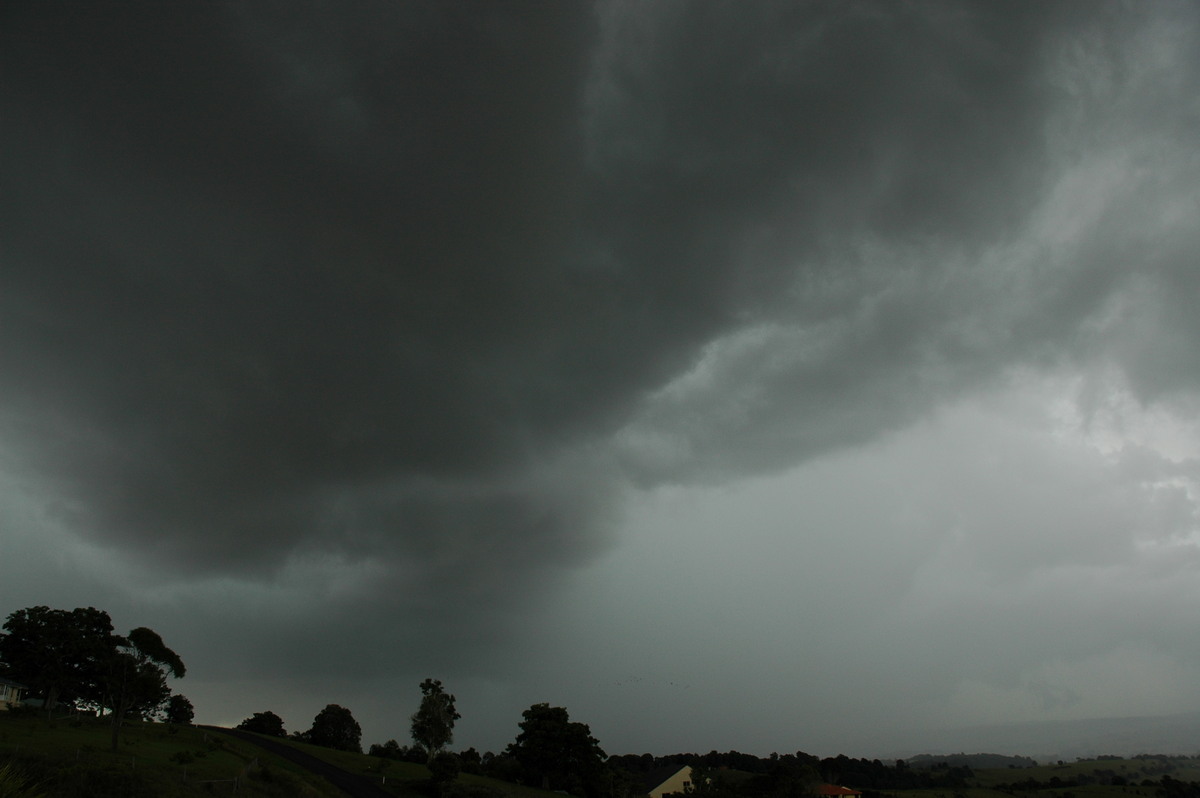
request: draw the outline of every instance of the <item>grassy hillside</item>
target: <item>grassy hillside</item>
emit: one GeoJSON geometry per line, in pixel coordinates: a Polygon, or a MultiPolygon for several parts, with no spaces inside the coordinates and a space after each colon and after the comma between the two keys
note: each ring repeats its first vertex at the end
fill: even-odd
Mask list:
{"type": "Polygon", "coordinates": [[[150,723],[128,723],[121,736],[117,753],[110,750],[110,728],[106,720],[83,718],[47,720],[40,713],[33,716],[15,712],[0,712],[0,765],[9,764],[23,779],[42,785],[29,795],[99,798],[106,796],[145,796],[149,798],[232,793],[236,781],[239,796],[310,796],[314,798],[340,795],[331,786],[287,761],[262,753],[250,745],[192,727],[150,723]]]}
{"type": "MultiPolygon", "coordinates": [[[[351,773],[368,777],[395,794],[430,798],[425,788],[430,772],[425,766],[411,763],[384,759],[287,740],[288,745],[351,773]]],[[[454,791],[457,798],[562,798],[561,794],[475,775],[463,773],[458,776],[454,791]]]]}
{"type": "MultiPolygon", "coordinates": [[[[44,716],[0,711],[0,770],[9,765],[22,782],[39,784],[41,788],[12,795],[53,798],[129,798],[179,798],[232,794],[253,798],[335,798],[343,794],[321,778],[250,743],[196,727],[149,723],[131,723],[123,730],[118,752],[111,752],[108,721],[86,717],[47,721],[44,716]]],[[[407,798],[430,798],[427,782],[429,772],[424,766],[386,760],[283,740],[287,744],[352,773],[368,776],[390,793],[407,798]]],[[[456,798],[545,798],[553,794],[464,773],[453,788],[456,798]]],[[[7,797],[5,776],[0,775],[0,794],[7,797]]]]}

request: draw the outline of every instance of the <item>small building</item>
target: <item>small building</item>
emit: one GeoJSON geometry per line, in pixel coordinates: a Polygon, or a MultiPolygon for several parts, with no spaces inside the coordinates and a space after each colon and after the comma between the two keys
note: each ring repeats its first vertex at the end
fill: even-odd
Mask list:
{"type": "Polygon", "coordinates": [[[816,794],[824,798],[854,798],[858,796],[862,796],[862,792],[842,786],[830,784],[821,784],[817,786],[816,794]]]}
{"type": "Polygon", "coordinates": [[[29,689],[26,685],[0,677],[0,710],[7,710],[12,706],[20,704],[22,694],[29,689]]]}
{"type": "Polygon", "coordinates": [[[669,766],[651,771],[645,775],[643,782],[645,793],[650,798],[659,798],[671,794],[681,794],[692,784],[692,766],[683,766],[669,766]]]}

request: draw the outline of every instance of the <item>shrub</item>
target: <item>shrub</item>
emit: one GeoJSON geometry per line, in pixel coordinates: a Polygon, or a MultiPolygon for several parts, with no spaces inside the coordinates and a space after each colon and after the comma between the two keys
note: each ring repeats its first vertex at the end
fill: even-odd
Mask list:
{"type": "Polygon", "coordinates": [[[447,786],[454,782],[461,770],[461,759],[453,753],[440,753],[433,757],[428,764],[431,775],[431,782],[439,793],[444,792],[447,786]]]}

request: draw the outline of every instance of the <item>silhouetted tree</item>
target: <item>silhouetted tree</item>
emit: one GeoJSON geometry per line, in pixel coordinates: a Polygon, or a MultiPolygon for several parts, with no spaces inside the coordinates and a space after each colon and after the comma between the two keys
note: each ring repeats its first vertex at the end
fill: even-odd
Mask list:
{"type": "Polygon", "coordinates": [[[314,717],[313,725],[306,734],[307,741],[313,744],[334,749],[361,753],[361,728],[348,709],[335,704],[329,704],[314,717]]]}
{"type": "Polygon", "coordinates": [[[453,740],[453,728],[456,720],[461,717],[455,707],[455,696],[446,693],[440,681],[426,678],[420,685],[422,697],[418,710],[411,716],[411,736],[415,743],[425,751],[429,763],[453,740]]]}
{"type": "Polygon", "coordinates": [[[5,634],[0,635],[0,674],[28,685],[34,695],[43,698],[48,714],[59,701],[71,702],[81,700],[102,705],[102,684],[106,666],[117,642],[109,613],[90,607],[69,611],[37,606],[15,611],[9,615],[3,627],[5,634]]]}
{"type": "Polygon", "coordinates": [[[481,755],[473,746],[459,754],[462,765],[462,771],[467,773],[478,774],[482,772],[482,759],[481,755]]]}
{"type": "Polygon", "coordinates": [[[113,751],[117,750],[119,730],[127,714],[146,715],[155,712],[171,694],[166,682],[167,675],[181,679],[187,671],[179,655],[165,645],[157,633],[145,627],[140,627],[131,631],[126,638],[115,638],[116,646],[108,658],[105,676],[105,703],[111,708],[112,728],[111,743],[113,751]]]}
{"type": "Polygon", "coordinates": [[[194,708],[191,702],[184,696],[180,694],[174,694],[169,697],[165,705],[163,714],[166,722],[181,725],[190,725],[194,717],[194,708]]]}
{"type": "Polygon", "coordinates": [[[404,750],[395,739],[389,739],[383,744],[372,744],[368,751],[368,755],[391,760],[401,760],[404,754],[404,750]]]}
{"type": "Polygon", "coordinates": [[[285,730],[283,720],[273,712],[255,712],[251,717],[242,721],[236,728],[261,734],[279,737],[286,737],[287,733],[285,730]]]}
{"type": "Polygon", "coordinates": [[[433,757],[428,764],[431,776],[430,781],[436,793],[440,795],[445,793],[450,784],[454,782],[461,770],[461,760],[455,753],[441,752],[433,757]]]}
{"type": "Polygon", "coordinates": [[[586,724],[570,721],[567,709],[560,707],[551,707],[546,703],[533,705],[523,713],[523,719],[519,726],[521,730],[515,742],[509,745],[507,752],[519,763],[526,783],[539,786],[545,789],[564,790],[575,795],[594,795],[599,793],[601,772],[606,755],[586,724]]]}
{"type": "MultiPolygon", "coordinates": [[[[736,798],[740,792],[727,780],[720,777],[722,771],[701,765],[693,765],[690,782],[684,788],[684,795],[702,796],[704,798],[736,798]]],[[[762,778],[756,775],[755,779],[762,778]]]]}

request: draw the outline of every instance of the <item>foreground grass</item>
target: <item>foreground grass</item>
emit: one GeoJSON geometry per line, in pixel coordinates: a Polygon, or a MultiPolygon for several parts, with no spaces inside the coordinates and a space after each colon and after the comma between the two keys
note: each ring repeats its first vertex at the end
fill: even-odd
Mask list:
{"type": "MultiPolygon", "coordinates": [[[[332,785],[298,765],[245,741],[198,727],[136,722],[124,726],[117,752],[110,751],[110,729],[107,719],[69,716],[48,721],[44,715],[0,711],[0,769],[9,768],[0,786],[0,795],[54,798],[179,798],[234,794],[242,798],[332,798],[344,795],[332,785]],[[6,790],[6,784],[35,785],[40,789],[6,790]]],[[[404,798],[432,798],[428,769],[422,765],[333,750],[286,739],[270,738],[347,771],[368,778],[392,794],[404,798]]],[[[449,798],[562,798],[556,794],[471,774],[461,774],[449,793],[449,798]]]]}
{"type": "Polygon", "coordinates": [[[0,711],[0,766],[9,766],[10,778],[41,786],[27,791],[30,796],[44,795],[48,798],[103,798],[107,796],[169,798],[232,793],[236,786],[238,796],[322,798],[341,795],[330,784],[292,764],[245,743],[192,727],[152,723],[130,723],[123,730],[117,752],[110,751],[110,728],[106,719],[84,718],[60,718],[48,721],[44,716],[0,711]]]}
{"type": "MultiPolygon", "coordinates": [[[[433,798],[428,784],[431,772],[424,765],[375,757],[321,747],[288,739],[272,738],[351,773],[369,778],[384,789],[398,796],[408,796],[412,798],[433,798]]],[[[450,798],[563,798],[562,794],[472,774],[461,773],[450,791],[450,798]]]]}

